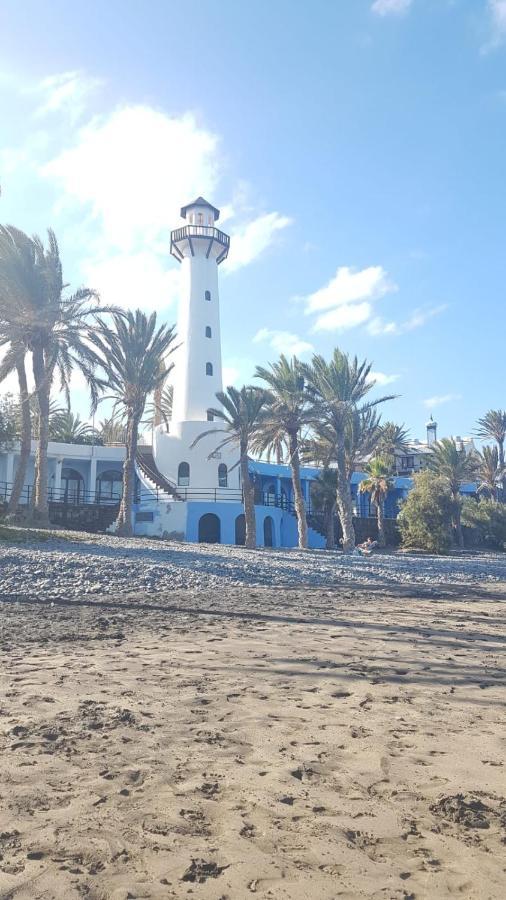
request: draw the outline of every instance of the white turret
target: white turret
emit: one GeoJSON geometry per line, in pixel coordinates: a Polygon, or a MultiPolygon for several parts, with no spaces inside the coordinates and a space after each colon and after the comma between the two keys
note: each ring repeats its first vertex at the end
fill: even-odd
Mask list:
{"type": "Polygon", "coordinates": [[[228,255],[230,237],[215,227],[220,211],[199,196],[195,201],[182,208],[181,215],[187,223],[171,232],[171,254],[182,264],[183,284],[180,300],[177,333],[178,348],[173,355],[174,369],[170,376],[174,390],[172,414],[168,429],[163,425],[155,428],[153,444],[154,459],[160,473],[179,488],[179,493],[188,499],[214,499],[239,488],[239,469],[236,465],[238,448],[229,446],[216,450],[224,436],[219,432],[222,422],[212,420],[209,410],[219,405],[215,394],[223,389],[218,282],[218,266],[228,255]],[[202,439],[198,438],[205,432],[212,432],[202,439]]]}
{"type": "Polygon", "coordinates": [[[213,225],[219,219],[219,211],[201,197],[181,209],[181,215],[188,224],[171,232],[171,254],[181,262],[183,270],[183,289],[177,331],[177,338],[181,345],[176,358],[172,420],[176,422],[207,420],[209,408],[216,406],[216,392],[222,391],[222,377],[218,277],[217,267],[227,256],[230,238],[213,225]]]}
{"type": "Polygon", "coordinates": [[[427,443],[429,446],[435,443],[437,439],[437,423],[431,414],[430,419],[426,424],[427,436],[427,443]]]}

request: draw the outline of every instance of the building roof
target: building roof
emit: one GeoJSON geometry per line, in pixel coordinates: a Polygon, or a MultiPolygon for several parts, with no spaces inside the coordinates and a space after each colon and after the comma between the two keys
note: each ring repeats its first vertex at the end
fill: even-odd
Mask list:
{"type": "Polygon", "coordinates": [[[220,211],[212,205],[201,196],[200,195],[197,199],[181,208],[181,217],[185,218],[188,210],[194,207],[205,207],[211,209],[213,212],[215,221],[219,220],[220,211]]]}

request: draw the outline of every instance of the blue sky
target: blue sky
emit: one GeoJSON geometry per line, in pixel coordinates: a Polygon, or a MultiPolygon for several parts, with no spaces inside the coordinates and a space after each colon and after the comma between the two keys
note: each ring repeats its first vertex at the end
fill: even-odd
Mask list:
{"type": "MultiPolygon", "coordinates": [[[[203,0],[192,3],[122,0],[77,4],[3,1],[0,17],[0,221],[41,233],[51,224],[59,237],[68,281],[100,288],[104,301],[157,310],[164,320],[175,322],[179,268],[168,252],[170,228],[177,226],[179,206],[201,193],[223,210],[223,228],[233,236],[229,263],[221,268],[223,354],[227,381],[250,381],[256,364],[275,359],[281,351],[309,358],[312,349],[328,355],[335,345],[372,361],[383,391],[400,393],[385,413],[421,436],[430,412],[440,421],[440,433],[467,434],[485,409],[506,405],[503,381],[506,183],[506,0],[312,0],[257,0],[256,4],[203,0]]],[[[74,404],[86,414],[86,396],[77,379],[74,404]]]]}

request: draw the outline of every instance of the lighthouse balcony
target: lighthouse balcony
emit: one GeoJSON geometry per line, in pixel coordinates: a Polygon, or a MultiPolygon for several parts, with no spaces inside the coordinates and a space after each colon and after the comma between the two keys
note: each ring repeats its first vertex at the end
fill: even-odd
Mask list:
{"type": "Polygon", "coordinates": [[[230,243],[230,237],[220,230],[212,226],[190,224],[171,232],[171,240],[170,253],[181,262],[185,256],[195,256],[196,252],[200,255],[204,253],[207,258],[211,257],[216,259],[217,265],[227,257],[230,243]]]}

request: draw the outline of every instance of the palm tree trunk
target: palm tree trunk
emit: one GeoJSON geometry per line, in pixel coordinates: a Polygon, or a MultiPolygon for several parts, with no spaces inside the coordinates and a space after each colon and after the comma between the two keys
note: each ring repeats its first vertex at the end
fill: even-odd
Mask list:
{"type": "Polygon", "coordinates": [[[298,438],[295,433],[290,436],[290,460],[292,476],[292,481],[294,493],[294,503],[298,526],[298,543],[299,549],[307,549],[308,543],[308,538],[306,512],[305,502],[302,490],[300,474],[300,463],[298,445],[298,438]]]}
{"type": "Polygon", "coordinates": [[[23,491],[31,448],[31,416],[25,363],[22,355],[16,365],[19,387],[19,393],[21,409],[21,429],[20,452],[18,465],[10,497],[7,511],[9,515],[16,515],[20,498],[23,491]]]}
{"type": "Polygon", "coordinates": [[[162,397],[163,385],[159,385],[154,392],[153,397],[154,412],[153,419],[153,429],[162,424],[162,397]]]}
{"type": "Polygon", "coordinates": [[[124,536],[132,536],[133,532],[133,526],[132,522],[133,512],[135,481],[135,462],[137,453],[138,435],[138,428],[141,415],[129,414],[127,423],[126,448],[126,455],[123,467],[123,491],[117,523],[117,534],[124,536]]]}
{"type": "Polygon", "coordinates": [[[34,507],[33,514],[40,524],[49,524],[48,511],[48,464],[47,455],[49,431],[49,407],[50,385],[47,376],[43,348],[35,347],[32,355],[35,386],[39,416],[39,437],[35,460],[34,507]]]}
{"type": "Polygon", "coordinates": [[[353,504],[349,479],[347,475],[344,445],[344,435],[340,435],[338,439],[336,460],[337,466],[337,482],[336,501],[343,533],[343,552],[350,552],[354,550],[355,546],[355,532],[353,522],[353,504]]]}
{"type": "Polygon", "coordinates": [[[498,441],[499,457],[499,463],[501,471],[503,474],[501,487],[500,498],[503,502],[506,501],[506,481],[505,464],[504,441],[498,441]]]}
{"type": "Polygon", "coordinates": [[[240,467],[244,510],[246,534],[245,537],[245,546],[249,549],[255,549],[257,544],[256,537],[256,524],[254,500],[254,489],[249,475],[248,458],[247,449],[241,446],[240,461],[240,467]]]}
{"type": "Polygon", "coordinates": [[[386,541],[384,519],[384,504],[382,500],[379,500],[377,504],[377,514],[378,536],[378,545],[382,548],[386,546],[386,541]]]}
{"type": "Polygon", "coordinates": [[[464,540],[462,527],[461,522],[461,511],[460,494],[456,494],[458,495],[454,495],[455,513],[454,511],[454,528],[457,546],[461,549],[465,548],[464,547],[464,540]]]}
{"type": "Polygon", "coordinates": [[[327,507],[326,515],[327,519],[326,524],[326,549],[331,550],[335,549],[335,535],[334,518],[336,505],[334,501],[334,503],[327,507]]]}

